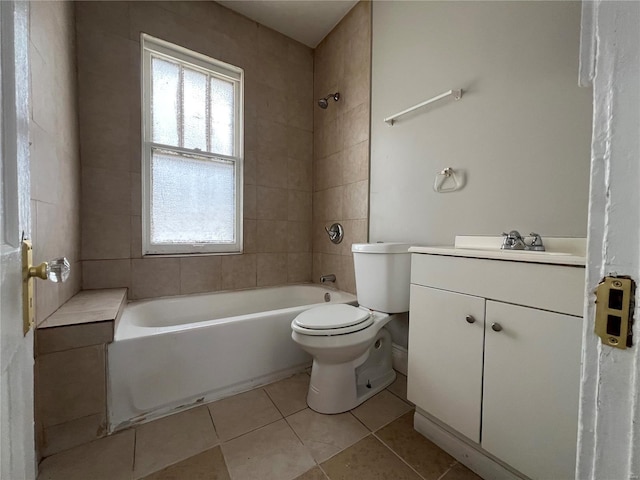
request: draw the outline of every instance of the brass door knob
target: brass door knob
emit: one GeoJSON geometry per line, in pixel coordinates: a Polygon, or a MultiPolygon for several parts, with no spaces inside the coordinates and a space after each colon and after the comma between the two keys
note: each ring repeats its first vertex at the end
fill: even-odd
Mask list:
{"type": "Polygon", "coordinates": [[[70,271],[70,265],[68,260],[64,257],[54,259],[49,262],[43,262],[36,266],[30,266],[28,269],[28,278],[35,277],[45,280],[49,280],[55,283],[60,283],[64,282],[68,279],[70,271]]]}

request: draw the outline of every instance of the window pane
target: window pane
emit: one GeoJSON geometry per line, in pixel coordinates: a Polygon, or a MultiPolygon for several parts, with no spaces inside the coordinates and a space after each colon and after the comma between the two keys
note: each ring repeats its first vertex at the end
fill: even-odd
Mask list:
{"type": "Polygon", "coordinates": [[[219,159],[209,159],[180,155],[176,153],[159,150],[154,150],[152,154],[151,177],[151,244],[235,243],[235,162],[219,159]]]}
{"type": "Polygon", "coordinates": [[[154,142],[169,145],[179,146],[178,124],[179,106],[179,66],[173,63],[157,58],[152,58],[152,137],[154,142]]]}
{"type": "Polygon", "coordinates": [[[203,151],[207,151],[207,126],[206,122],[207,94],[207,75],[184,67],[184,91],[183,95],[184,109],[183,127],[184,137],[184,147],[191,149],[199,149],[203,151]]]}
{"type": "Polygon", "coordinates": [[[233,147],[234,147],[233,115],[234,111],[234,83],[217,78],[211,76],[211,152],[227,155],[234,155],[233,147]]]}

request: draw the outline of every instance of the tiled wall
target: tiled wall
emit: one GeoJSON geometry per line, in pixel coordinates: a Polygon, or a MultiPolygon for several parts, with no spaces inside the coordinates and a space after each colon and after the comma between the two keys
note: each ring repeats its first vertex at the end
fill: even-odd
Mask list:
{"type": "Polygon", "coordinates": [[[337,277],[337,288],[355,293],[355,284],[351,244],[366,242],[368,237],[368,198],[369,160],[371,41],[371,2],[363,1],[355,6],[315,50],[314,87],[314,101],[331,93],[340,92],[341,98],[337,103],[332,100],[326,110],[321,109],[314,103],[314,179],[313,214],[313,281],[318,283],[320,275],[334,273],[337,277]],[[345,239],[337,245],[330,242],[324,228],[334,222],[341,222],[345,231],[345,239]]]}
{"type": "Polygon", "coordinates": [[[311,49],[212,2],[76,2],[77,28],[80,136],[82,171],[82,249],[84,289],[129,287],[130,298],[138,298],[311,281],[312,245],[313,55],[311,49]],[[244,254],[185,258],[142,258],[141,245],[140,51],[139,40],[141,31],[243,68],[245,72],[245,119],[244,254]]]}
{"type": "Polygon", "coordinates": [[[56,284],[39,280],[35,282],[36,308],[36,320],[39,324],[78,291],[81,285],[80,238],[80,168],[77,125],[75,39],[73,3],[68,2],[30,2],[31,121],[30,126],[31,148],[31,195],[32,239],[34,247],[34,260],[35,264],[65,255],[71,263],[71,272],[68,282],[61,284],[56,284]]]}

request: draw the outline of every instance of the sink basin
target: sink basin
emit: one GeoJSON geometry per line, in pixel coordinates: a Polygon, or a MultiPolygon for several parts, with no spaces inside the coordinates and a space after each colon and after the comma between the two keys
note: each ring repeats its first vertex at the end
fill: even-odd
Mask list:
{"type": "MultiPolygon", "coordinates": [[[[550,251],[545,251],[523,250],[515,250],[501,249],[501,248],[497,251],[507,254],[523,254],[546,255],[557,256],[570,255],[574,254],[566,252],[550,251]]],[[[486,249],[491,251],[495,251],[495,249],[486,249]]],[[[458,248],[467,249],[464,247],[455,247],[458,248]]],[[[483,250],[485,249],[480,249],[483,250]]]]}

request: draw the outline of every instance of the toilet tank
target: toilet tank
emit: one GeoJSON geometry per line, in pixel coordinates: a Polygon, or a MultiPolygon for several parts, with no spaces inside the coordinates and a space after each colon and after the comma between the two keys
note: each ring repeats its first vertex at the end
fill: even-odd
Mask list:
{"type": "Polygon", "coordinates": [[[360,305],[373,310],[388,313],[396,313],[407,312],[409,308],[410,274],[410,255],[408,251],[410,245],[405,243],[375,243],[373,244],[353,244],[352,249],[354,260],[355,275],[357,298],[360,305]]]}

